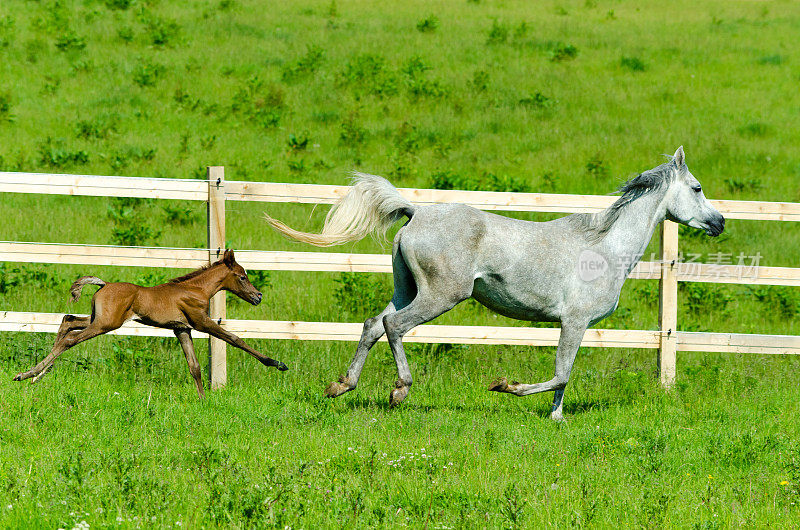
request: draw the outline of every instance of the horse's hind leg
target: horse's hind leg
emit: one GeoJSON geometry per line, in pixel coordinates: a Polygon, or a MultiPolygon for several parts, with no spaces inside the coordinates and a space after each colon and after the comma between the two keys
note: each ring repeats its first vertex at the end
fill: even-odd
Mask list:
{"type": "Polygon", "coordinates": [[[497,379],[490,385],[489,390],[522,396],[549,391],[555,391],[555,394],[551,418],[555,420],[563,420],[562,403],[564,389],[568,383],[572,367],[586,329],[588,325],[581,323],[563,322],[556,356],[556,364],[554,377],[549,381],[533,384],[526,384],[515,382],[509,383],[505,377],[497,379]]]}
{"type": "Polygon", "coordinates": [[[201,369],[195,353],[191,337],[190,330],[175,330],[174,332],[180,343],[184,352],[190,372],[195,382],[200,399],[204,399],[205,395],[202,383],[201,369]]]}
{"type": "Polygon", "coordinates": [[[54,343],[59,342],[65,335],[71,331],[85,329],[90,323],[90,316],[84,316],[84,317],[66,314],[63,318],[54,343]]]}
{"type": "Polygon", "coordinates": [[[325,389],[325,397],[336,397],[356,388],[362,370],[370,350],[374,345],[384,334],[384,317],[406,307],[416,295],[416,285],[409,269],[396,241],[393,250],[393,270],[394,292],[392,300],[380,314],[365,321],[361,337],[354,357],[345,375],[340,377],[338,381],[333,382],[325,389]]]}
{"type": "Polygon", "coordinates": [[[402,337],[413,328],[431,320],[451,309],[460,302],[469,297],[470,293],[455,294],[451,293],[434,295],[428,291],[421,289],[418,295],[408,306],[401,310],[384,317],[384,328],[398,369],[398,379],[390,394],[390,406],[394,407],[405,399],[413,382],[409,366],[405,354],[402,342],[402,337]]]}
{"type": "Polygon", "coordinates": [[[56,342],[50,354],[33,368],[27,372],[18,374],[12,379],[15,381],[21,381],[33,377],[33,384],[45,375],[50,367],[61,354],[68,349],[82,342],[118,328],[121,324],[116,326],[105,324],[101,324],[96,320],[85,328],[69,331],[56,342]]]}

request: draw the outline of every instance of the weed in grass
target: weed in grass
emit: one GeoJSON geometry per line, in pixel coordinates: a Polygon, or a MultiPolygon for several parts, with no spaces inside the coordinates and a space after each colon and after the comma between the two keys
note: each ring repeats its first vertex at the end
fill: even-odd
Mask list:
{"type": "Polygon", "coordinates": [[[543,110],[548,109],[554,106],[554,100],[550,97],[546,96],[540,92],[536,92],[535,94],[520,99],[518,103],[523,106],[539,110],[543,110]]]}
{"type": "Polygon", "coordinates": [[[756,177],[744,178],[732,177],[724,179],[725,186],[730,192],[735,193],[748,192],[755,193],[761,190],[763,186],[761,179],[756,177]]]}
{"type": "Polygon", "coordinates": [[[150,87],[155,86],[158,80],[163,76],[167,69],[163,65],[147,61],[140,61],[134,69],[132,73],[132,78],[135,84],[141,87],[150,87]]]}
{"type": "Polygon", "coordinates": [[[287,140],[287,144],[290,153],[296,153],[307,150],[309,140],[307,131],[298,135],[293,133],[289,135],[289,139],[287,140]]]}
{"type": "Polygon", "coordinates": [[[438,29],[440,23],[438,17],[431,15],[417,22],[416,27],[417,30],[422,33],[431,33],[438,29]]]}
{"type": "Polygon", "coordinates": [[[759,137],[763,137],[767,136],[770,131],[770,127],[766,124],[758,122],[753,122],[741,127],[737,129],[738,134],[744,137],[748,137],[752,138],[759,137]]]}
{"type": "Polygon", "coordinates": [[[190,206],[186,205],[177,205],[169,204],[162,207],[165,217],[166,222],[183,226],[193,224],[197,219],[195,214],[190,206]]]}
{"type": "Polygon", "coordinates": [[[104,3],[107,8],[114,10],[126,10],[134,4],[135,0],[104,0],[104,3]]]}
{"type": "Polygon", "coordinates": [[[50,168],[56,168],[61,169],[88,164],[90,156],[87,151],[80,149],[71,150],[65,147],[63,140],[55,140],[49,137],[45,141],[41,142],[38,147],[39,159],[40,163],[50,168]]]}
{"type": "Polygon", "coordinates": [[[609,174],[609,169],[605,161],[601,157],[600,153],[597,153],[587,162],[585,167],[588,174],[594,179],[603,180],[607,178],[609,174]]]}
{"type": "Polygon", "coordinates": [[[631,57],[623,56],[620,61],[620,66],[633,72],[644,72],[647,68],[646,64],[638,57],[631,57]]]}
{"type": "Polygon", "coordinates": [[[340,83],[349,86],[356,95],[364,95],[369,94],[381,97],[389,97],[397,94],[400,87],[400,79],[397,73],[392,70],[383,56],[374,54],[362,54],[349,59],[339,77],[340,83]]]}
{"type": "Polygon", "coordinates": [[[236,114],[241,114],[247,119],[263,128],[273,128],[279,124],[285,104],[285,95],[283,89],[276,85],[266,85],[259,77],[255,76],[249,79],[246,84],[238,89],[232,98],[231,111],[236,114]]]}
{"type": "Polygon", "coordinates": [[[497,19],[494,19],[488,34],[486,42],[487,45],[494,45],[503,44],[507,42],[509,34],[509,29],[507,25],[498,21],[497,19]]]}
{"type": "Polygon", "coordinates": [[[556,43],[550,47],[550,61],[555,62],[562,62],[572,60],[576,58],[578,54],[578,49],[574,45],[561,43],[556,43]]]}
{"type": "Polygon", "coordinates": [[[158,46],[172,46],[176,44],[180,36],[181,28],[177,21],[154,16],[144,8],[138,15],[140,21],[144,25],[148,41],[153,45],[158,46]]]}
{"type": "Polygon", "coordinates": [[[358,113],[352,111],[341,124],[340,128],[339,141],[346,146],[355,147],[362,145],[366,141],[368,134],[367,129],[360,125],[358,113]]]}
{"type": "Polygon", "coordinates": [[[774,55],[764,56],[759,58],[756,62],[762,65],[767,65],[778,66],[784,63],[784,56],[777,54],[774,55]]]}
{"type": "Polygon", "coordinates": [[[75,127],[75,131],[76,137],[87,140],[102,139],[107,139],[112,133],[116,133],[119,121],[119,117],[115,115],[104,115],[94,119],[88,120],[82,120],[78,121],[75,127]]]}
{"type": "Polygon", "coordinates": [[[518,490],[516,485],[512,483],[507,487],[503,493],[503,498],[500,504],[500,512],[505,517],[507,524],[507,528],[515,529],[524,527],[525,512],[528,502],[518,490]]]}
{"type": "Polygon", "coordinates": [[[360,319],[376,316],[383,309],[391,298],[391,291],[376,276],[362,273],[356,273],[342,272],[334,281],[336,285],[333,295],[341,309],[360,319]]]}
{"type": "Polygon", "coordinates": [[[80,51],[85,49],[87,44],[85,38],[70,30],[60,35],[55,42],[55,47],[62,52],[67,52],[80,51]]]}
{"type": "Polygon", "coordinates": [[[775,310],[784,318],[790,319],[800,315],[800,294],[796,294],[795,291],[789,288],[776,286],[748,286],[748,290],[751,296],[758,301],[764,304],[770,309],[775,310]]]}
{"type": "Polygon", "coordinates": [[[0,48],[8,48],[14,40],[15,36],[15,19],[9,15],[0,17],[0,48]]]}
{"type": "Polygon", "coordinates": [[[287,163],[288,167],[291,172],[301,174],[306,172],[308,168],[306,164],[306,160],[301,158],[302,159],[298,159],[288,160],[287,163]]]}
{"type": "Polygon", "coordinates": [[[148,202],[144,199],[122,197],[113,199],[106,215],[114,222],[111,238],[112,244],[128,246],[139,246],[149,243],[156,243],[161,234],[162,230],[153,226],[151,217],[144,212],[143,207],[148,202]]]}
{"type": "Polygon", "coordinates": [[[476,91],[480,92],[484,92],[489,88],[490,74],[484,70],[476,70],[473,74],[472,78],[470,82],[471,87],[476,91]]]}
{"type": "Polygon", "coordinates": [[[129,26],[123,26],[117,29],[117,37],[122,41],[129,44],[133,41],[135,34],[133,28],[129,26]]]}
{"type": "Polygon", "coordinates": [[[317,71],[324,61],[325,54],[324,49],[316,45],[310,45],[304,55],[296,60],[288,63],[282,68],[282,79],[287,82],[292,82],[309,75],[317,71]]]}
{"type": "Polygon", "coordinates": [[[11,122],[15,121],[15,117],[12,113],[12,99],[10,94],[6,92],[7,93],[0,93],[0,123],[5,122],[11,122]]]}
{"type": "Polygon", "coordinates": [[[519,41],[527,37],[529,29],[529,25],[524,21],[522,21],[514,28],[513,37],[515,41],[519,41]]]}

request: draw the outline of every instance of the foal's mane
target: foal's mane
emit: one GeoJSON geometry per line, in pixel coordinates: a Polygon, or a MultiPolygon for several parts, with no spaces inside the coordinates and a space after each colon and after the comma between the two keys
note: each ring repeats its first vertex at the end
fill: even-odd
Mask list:
{"type": "Polygon", "coordinates": [[[635,177],[621,184],[614,193],[621,193],[620,197],[610,206],[601,212],[590,214],[574,214],[568,218],[570,222],[574,223],[586,232],[586,236],[590,241],[595,242],[602,240],[619,217],[623,208],[637,199],[660,190],[671,182],[675,175],[675,170],[683,170],[685,166],[678,168],[673,161],[671,156],[667,155],[671,160],[656,167],[641,173],[635,177]]]}
{"type": "Polygon", "coordinates": [[[172,284],[177,283],[181,283],[196,277],[200,275],[212,267],[222,263],[223,262],[219,261],[214,263],[205,265],[191,272],[179,277],[169,280],[168,283],[172,284]]]}

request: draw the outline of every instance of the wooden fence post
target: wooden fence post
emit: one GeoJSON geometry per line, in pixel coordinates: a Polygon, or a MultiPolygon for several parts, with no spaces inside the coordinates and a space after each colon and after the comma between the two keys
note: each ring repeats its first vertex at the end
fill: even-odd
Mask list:
{"type": "Polygon", "coordinates": [[[661,333],[658,358],[660,381],[663,387],[668,388],[672,387],[675,381],[676,373],[676,344],[678,293],[678,224],[665,219],[661,227],[660,250],[661,267],[659,321],[661,333]]]}
{"type": "MultiPolygon", "coordinates": [[[[208,203],[207,216],[209,264],[221,259],[225,249],[225,191],[224,166],[208,166],[207,170],[208,186],[208,203]]],[[[226,385],[227,379],[226,352],[226,343],[219,339],[209,336],[209,370],[211,389],[217,389],[226,385]]],[[[210,300],[209,314],[212,319],[220,321],[226,318],[226,304],[225,291],[221,291],[210,300]]]]}

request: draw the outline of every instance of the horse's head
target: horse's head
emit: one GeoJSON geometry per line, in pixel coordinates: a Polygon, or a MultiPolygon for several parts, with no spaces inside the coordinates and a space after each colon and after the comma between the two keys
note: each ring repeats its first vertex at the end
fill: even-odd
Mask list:
{"type": "Polygon", "coordinates": [[[228,269],[228,273],[225,277],[222,284],[222,289],[229,291],[246,301],[254,305],[258,305],[262,299],[262,293],[257,290],[249,280],[245,269],[235,261],[233,250],[228,249],[225,252],[221,261],[228,269]]]}
{"type": "Polygon", "coordinates": [[[716,237],[724,231],[725,219],[710,203],[705,197],[699,182],[692,174],[686,165],[682,145],[676,151],[672,161],[676,177],[671,181],[666,195],[667,219],[696,228],[703,229],[708,235],[716,237]]]}

